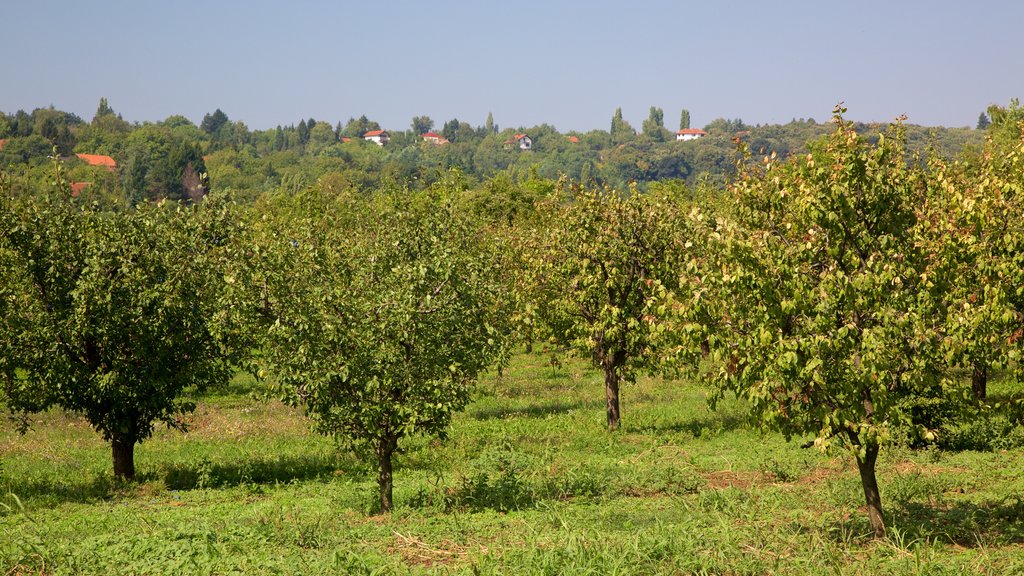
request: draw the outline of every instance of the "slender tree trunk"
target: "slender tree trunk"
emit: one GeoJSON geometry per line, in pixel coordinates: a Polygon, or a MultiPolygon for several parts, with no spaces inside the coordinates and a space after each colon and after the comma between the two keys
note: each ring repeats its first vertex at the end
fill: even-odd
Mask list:
{"type": "Polygon", "coordinates": [[[984,401],[987,396],[987,367],[979,364],[974,364],[972,372],[972,389],[974,398],[979,401],[984,401]]]}
{"type": "Polygon", "coordinates": [[[879,447],[877,443],[872,443],[865,446],[865,453],[863,457],[857,455],[857,463],[865,496],[868,516],[874,538],[881,539],[885,537],[885,527],[880,495],[875,470],[879,447]]]}
{"type": "Polygon", "coordinates": [[[125,480],[134,480],[135,476],[134,453],[135,440],[131,438],[120,436],[114,436],[112,440],[112,452],[114,473],[115,477],[125,480]]]}
{"type": "Polygon", "coordinates": [[[606,363],[604,367],[606,402],[607,420],[608,430],[613,431],[619,428],[620,422],[619,389],[620,380],[617,368],[614,364],[606,363]]]}
{"type": "Polygon", "coordinates": [[[392,458],[397,446],[397,439],[388,437],[379,440],[376,451],[378,458],[378,482],[380,498],[380,509],[381,513],[391,513],[393,506],[393,477],[392,458]]]}

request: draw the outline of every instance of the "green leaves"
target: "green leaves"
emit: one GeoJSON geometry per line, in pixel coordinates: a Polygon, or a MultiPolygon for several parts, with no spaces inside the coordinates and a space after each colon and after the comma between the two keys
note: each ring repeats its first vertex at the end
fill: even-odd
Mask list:
{"type": "Polygon", "coordinates": [[[62,187],[55,194],[29,196],[3,205],[4,228],[0,231],[0,256],[4,272],[0,290],[6,301],[18,303],[4,310],[0,324],[6,378],[15,409],[38,410],[52,403],[83,414],[106,439],[124,441],[129,447],[151,435],[155,422],[178,426],[177,416],[191,407],[177,399],[186,388],[200,389],[229,378],[224,348],[211,324],[218,283],[211,238],[224,234],[215,208],[181,208],[167,204],[145,205],[131,211],[105,212],[75,205],[62,187]],[[14,382],[10,366],[22,372],[30,387],[14,382]]]}
{"type": "Polygon", "coordinates": [[[920,246],[917,208],[924,204],[919,173],[903,164],[902,129],[896,125],[873,145],[860,138],[840,116],[836,118],[837,129],[828,139],[810,145],[810,153],[781,164],[770,158],[760,172],[744,174],[734,183],[735,209],[719,245],[721,274],[711,278],[724,295],[724,319],[717,345],[743,358],[741,371],[729,363],[720,369],[716,385],[756,399],[753,409],[764,424],[788,434],[816,433],[822,443],[844,430],[835,440],[858,444],[885,436],[890,424],[903,420],[901,398],[921,394],[938,376],[936,339],[922,338],[932,305],[925,281],[928,261],[920,246]]]}
{"type": "MultiPolygon", "coordinates": [[[[551,199],[543,208],[545,225],[533,264],[541,286],[538,312],[552,337],[592,357],[596,365],[603,368],[617,408],[617,389],[619,378],[632,382],[636,369],[657,367],[663,355],[656,348],[669,345],[670,341],[659,328],[671,302],[670,294],[687,282],[679,273],[685,269],[694,242],[684,207],[672,197],[634,193],[627,195],[613,191],[573,190],[573,200],[566,205],[551,199]]],[[[619,421],[609,413],[609,426],[614,427],[619,421]]]]}
{"type": "Polygon", "coordinates": [[[259,361],[293,400],[303,403],[319,430],[337,437],[351,448],[377,454],[381,471],[390,470],[391,452],[401,438],[414,433],[442,436],[453,414],[467,405],[475,378],[495,359],[505,335],[494,327],[505,325],[508,312],[492,300],[500,291],[491,247],[451,200],[451,191],[443,188],[421,192],[382,192],[366,200],[331,197],[312,189],[295,197],[273,197],[258,219],[254,219],[237,275],[246,279],[230,289],[256,335],[259,361]]]}

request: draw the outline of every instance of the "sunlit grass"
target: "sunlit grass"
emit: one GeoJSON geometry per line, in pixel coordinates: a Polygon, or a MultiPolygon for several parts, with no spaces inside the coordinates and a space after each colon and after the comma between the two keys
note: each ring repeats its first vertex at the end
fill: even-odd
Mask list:
{"type": "MultiPolygon", "coordinates": [[[[121,485],[112,478],[109,447],[80,418],[55,411],[35,417],[31,431],[20,437],[9,423],[0,430],[0,573],[113,574],[423,574],[764,574],[1008,574],[1024,571],[1023,450],[949,452],[892,448],[884,450],[878,472],[891,531],[887,542],[869,541],[860,485],[852,460],[843,455],[826,455],[749,428],[741,404],[731,400],[710,413],[699,383],[646,378],[622,391],[623,429],[605,432],[602,378],[584,362],[566,357],[554,368],[546,355],[518,355],[502,376],[491,373],[480,384],[476,400],[455,421],[445,441],[411,438],[396,461],[395,512],[389,516],[369,515],[376,495],[373,474],[364,461],[338,450],[332,440],[311,433],[301,410],[251,396],[259,385],[246,377],[201,398],[187,433],[164,429],[137,448],[138,483],[121,485]]],[[[1011,394],[1010,384],[998,383],[996,394],[1011,394]]]]}

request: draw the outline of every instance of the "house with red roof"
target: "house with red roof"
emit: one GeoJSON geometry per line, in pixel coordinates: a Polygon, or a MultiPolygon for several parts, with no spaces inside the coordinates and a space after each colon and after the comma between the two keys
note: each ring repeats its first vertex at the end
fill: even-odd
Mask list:
{"type": "Polygon", "coordinates": [[[505,147],[508,148],[516,146],[523,150],[532,150],[532,140],[527,134],[515,134],[511,139],[504,142],[505,147]]]}
{"type": "Polygon", "coordinates": [[[674,138],[678,141],[686,141],[693,140],[707,136],[708,133],[700,129],[688,128],[677,131],[674,138]]]}
{"type": "Polygon", "coordinates": [[[423,141],[436,145],[442,145],[450,143],[444,136],[432,132],[428,132],[421,135],[423,141]]]}
{"type": "Polygon", "coordinates": [[[105,155],[85,154],[76,154],[76,156],[92,166],[104,167],[108,170],[111,171],[115,170],[117,165],[113,158],[105,155]]]}
{"type": "Polygon", "coordinates": [[[6,139],[0,139],[0,150],[2,150],[6,142],[6,139]]]}
{"type": "Polygon", "coordinates": [[[91,186],[92,182],[70,182],[71,191],[71,195],[75,197],[79,196],[83,190],[87,187],[91,186]]]}
{"type": "Polygon", "coordinates": [[[383,146],[389,142],[390,138],[389,134],[384,130],[374,130],[366,132],[363,136],[364,140],[373,142],[379,146],[383,146]]]}
{"type": "Polygon", "coordinates": [[[579,142],[579,138],[576,136],[569,136],[568,139],[569,142],[574,144],[578,144],[579,142]]]}

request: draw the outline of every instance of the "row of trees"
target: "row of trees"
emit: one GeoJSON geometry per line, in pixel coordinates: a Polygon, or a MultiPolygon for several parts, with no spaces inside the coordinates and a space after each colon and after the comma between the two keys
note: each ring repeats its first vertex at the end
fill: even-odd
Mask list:
{"type": "Polygon", "coordinates": [[[504,175],[473,191],[456,170],[422,192],[392,186],[366,196],[324,180],[313,186],[280,189],[247,208],[209,199],[198,206],[143,204],[133,210],[105,211],[69,195],[58,174],[56,191],[12,197],[5,186],[0,243],[0,369],[9,406],[27,413],[54,405],[81,412],[112,444],[116,475],[132,477],[131,448],[161,422],[177,426],[179,414],[191,408],[181,394],[221,382],[237,364],[262,374],[290,401],[304,405],[319,430],[336,436],[376,460],[382,510],[391,509],[392,458],[408,434],[443,435],[453,414],[465,407],[478,374],[506,357],[513,344],[545,337],[580,350],[603,372],[608,428],[621,426],[620,388],[642,371],[702,370],[715,399],[729,392],[746,400],[759,422],[790,437],[812,435],[817,446],[847,448],[857,461],[872,529],[880,537],[885,530],[875,466],[880,447],[900,436],[934,441],[940,419],[975,411],[989,371],[1018,365],[1023,339],[1024,202],[1024,115],[1016,105],[994,114],[985,151],[960,162],[907,160],[903,125],[867,139],[837,109],[832,133],[789,160],[742,161],[727,194],[668,185],[621,192],[532,176],[523,182],[504,175]]]}
{"type": "MultiPolygon", "coordinates": [[[[198,126],[178,115],[157,123],[131,124],[123,120],[103,98],[89,123],[74,115],[49,108],[0,116],[0,139],[7,140],[0,150],[0,163],[19,180],[44,178],[49,150],[56,145],[61,156],[82,153],[110,155],[119,163],[116,196],[134,203],[140,199],[180,198],[186,173],[210,177],[202,186],[234,190],[249,199],[300,179],[305,186],[328,174],[345,180],[349,186],[367,192],[391,181],[422,190],[456,167],[477,185],[510,168],[524,174],[532,168],[552,180],[564,175],[575,180],[624,189],[634,182],[643,190],[651,182],[681,179],[693,184],[707,177],[721,184],[734,174],[737,132],[754,151],[783,156],[802,150],[806,141],[828,132],[828,125],[802,120],[775,126],[748,126],[740,120],[715,119],[704,128],[711,135],[696,142],[676,143],[660,108],[652,107],[639,132],[623,119],[621,108],[613,116],[610,129],[563,134],[550,125],[499,129],[491,115],[481,127],[455,118],[439,123],[427,116],[415,116],[406,130],[391,130],[391,142],[383,148],[362,141],[362,134],[382,126],[365,116],[335,123],[312,118],[266,130],[254,130],[219,109],[205,115],[198,126]],[[517,132],[528,133],[534,142],[530,154],[504,144],[517,132]],[[170,163],[168,153],[153,154],[156,149],[187,149],[191,165],[170,163]],[[421,133],[437,129],[450,143],[438,147],[421,141],[421,133]]],[[[979,130],[910,127],[908,141],[913,149],[932,147],[951,158],[966,145],[981,143],[979,130]]],[[[98,177],[82,169],[70,169],[73,180],[94,182],[98,177]]],[[[689,127],[689,112],[680,112],[679,127],[689,127]]],[[[858,130],[871,132],[872,127],[858,124],[858,130]]]]}

